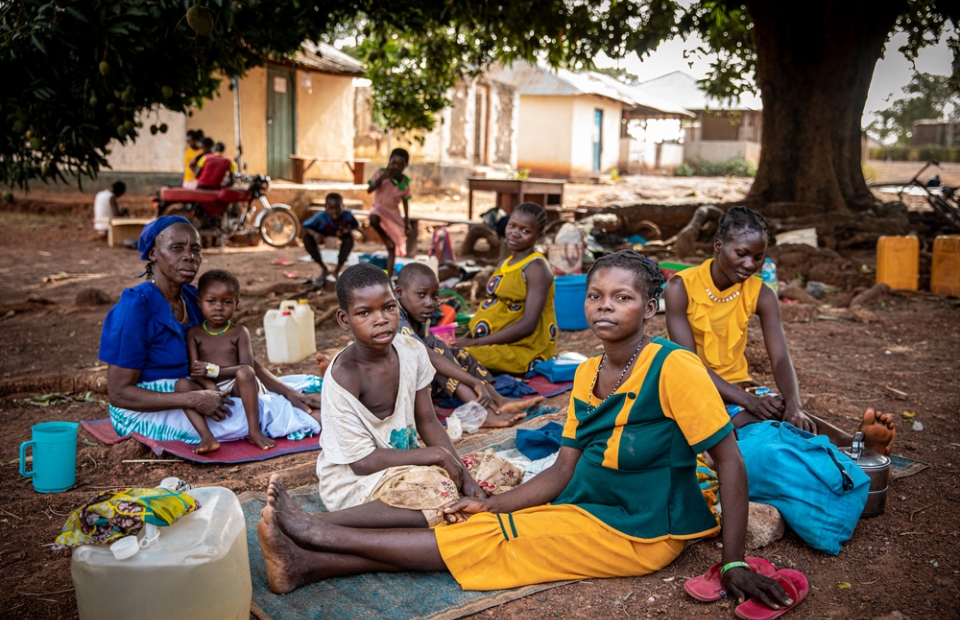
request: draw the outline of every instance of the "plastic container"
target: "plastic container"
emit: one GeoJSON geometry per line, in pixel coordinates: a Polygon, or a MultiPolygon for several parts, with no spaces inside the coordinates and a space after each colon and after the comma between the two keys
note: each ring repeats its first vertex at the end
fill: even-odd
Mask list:
{"type": "Polygon", "coordinates": [[[930,288],[933,293],[947,296],[960,297],[960,235],[937,236],[933,245],[930,288]]]}
{"type": "Polygon", "coordinates": [[[818,247],[818,240],[816,228],[807,228],[805,229],[799,229],[777,234],[775,238],[776,245],[797,244],[807,245],[816,248],[818,247]]]}
{"type": "MultiPolygon", "coordinates": [[[[315,314],[307,300],[300,299],[297,303],[293,305],[293,315],[297,322],[300,337],[301,347],[301,352],[304,357],[317,353],[314,319],[315,321],[315,314]]],[[[284,309],[285,305],[292,304],[289,300],[281,303],[280,310],[284,309]]]]}
{"type": "Polygon", "coordinates": [[[271,363],[296,363],[305,357],[301,349],[301,343],[300,328],[291,310],[268,310],[264,318],[264,329],[268,358],[271,363]]]}
{"type": "Polygon", "coordinates": [[[85,545],[73,550],[71,566],[80,620],[127,617],[133,613],[140,620],[166,620],[171,617],[210,620],[249,618],[252,589],[244,515],[238,500],[230,490],[220,487],[204,487],[189,491],[201,504],[201,508],[183,517],[171,526],[159,528],[161,534],[157,540],[125,559],[117,559],[107,545],[85,545]]]}
{"type": "Polygon", "coordinates": [[[437,256],[417,255],[415,257],[415,262],[422,263],[426,265],[433,271],[435,276],[439,276],[438,275],[439,262],[437,256]]]}
{"type": "Polygon", "coordinates": [[[31,427],[31,440],[20,444],[19,472],[21,476],[32,478],[33,489],[40,493],[57,493],[67,490],[75,484],[76,476],[76,448],[78,424],[71,422],[45,422],[31,427]],[[26,453],[29,448],[32,452],[32,469],[28,471],[26,453]]]}
{"type": "Polygon", "coordinates": [[[455,322],[443,325],[438,325],[430,328],[430,333],[438,338],[448,345],[452,346],[456,339],[456,332],[457,326],[455,322]]]}
{"type": "Polygon", "coordinates": [[[762,280],[764,284],[771,288],[774,292],[778,292],[779,288],[777,277],[777,272],[776,267],[771,258],[766,258],[762,267],[761,274],[762,280]]]}
{"type": "Polygon", "coordinates": [[[665,279],[669,280],[674,275],[678,272],[692,267],[692,265],[665,261],[658,264],[663,274],[665,279]]]}
{"type": "Polygon", "coordinates": [[[586,294],[586,275],[555,276],[555,298],[554,303],[558,327],[562,330],[575,331],[589,328],[584,309],[584,305],[586,294]]]}
{"type": "Polygon", "coordinates": [[[918,290],[919,268],[919,242],[916,237],[904,236],[882,236],[877,240],[876,283],[885,283],[893,289],[918,290]]]}

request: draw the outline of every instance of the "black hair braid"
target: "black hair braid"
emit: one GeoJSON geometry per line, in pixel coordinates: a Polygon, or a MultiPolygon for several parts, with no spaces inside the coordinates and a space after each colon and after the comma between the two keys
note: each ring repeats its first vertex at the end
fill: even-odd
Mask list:
{"type": "Polygon", "coordinates": [[[524,202],[514,208],[513,213],[523,213],[535,217],[538,223],[540,233],[542,233],[546,227],[547,223],[547,215],[545,209],[538,204],[531,202],[524,202]]]}
{"type": "Polygon", "coordinates": [[[146,281],[154,281],[154,262],[151,261],[147,263],[145,268],[144,275],[146,277],[146,281]]]}
{"type": "Polygon", "coordinates": [[[633,250],[622,250],[618,252],[606,254],[595,261],[587,275],[588,286],[595,273],[601,269],[617,267],[633,272],[639,286],[643,292],[645,301],[658,298],[666,280],[658,264],[633,250]]]}
{"type": "Polygon", "coordinates": [[[728,210],[719,220],[715,239],[724,239],[730,232],[735,231],[753,230],[766,237],[769,233],[769,225],[762,215],[744,206],[735,206],[728,210]]]}
{"type": "Polygon", "coordinates": [[[359,263],[344,270],[337,279],[336,286],[336,293],[339,307],[344,311],[348,311],[352,298],[353,291],[370,286],[379,285],[384,285],[391,289],[391,282],[385,271],[369,263],[359,263]]]}

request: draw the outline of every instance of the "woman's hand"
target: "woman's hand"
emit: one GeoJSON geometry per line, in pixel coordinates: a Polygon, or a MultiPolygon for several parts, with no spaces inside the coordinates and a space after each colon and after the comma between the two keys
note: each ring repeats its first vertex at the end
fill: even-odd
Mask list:
{"type": "Polygon", "coordinates": [[[452,481],[454,482],[458,489],[462,489],[464,485],[464,467],[462,461],[444,448],[437,446],[432,446],[424,449],[429,451],[430,459],[430,464],[438,466],[446,470],[452,481]]]}
{"type": "Polygon", "coordinates": [[[732,568],[725,573],[722,578],[726,591],[740,604],[747,598],[755,598],[771,609],[778,609],[782,606],[787,606],[793,603],[780,584],[772,579],[743,568],[732,568]]]}
{"type": "Polygon", "coordinates": [[[458,338],[453,344],[454,347],[464,348],[472,346],[477,346],[481,343],[480,339],[476,339],[470,336],[463,336],[465,337],[458,338]]]}
{"type": "Polygon", "coordinates": [[[464,497],[454,502],[451,502],[442,506],[438,511],[441,517],[445,519],[448,523],[460,523],[466,521],[470,515],[485,512],[491,512],[487,499],[471,497],[464,497]]]}
{"type": "Polygon", "coordinates": [[[815,422],[802,409],[793,407],[788,407],[783,411],[782,421],[791,424],[797,428],[813,434],[817,434],[817,427],[815,422]]]}
{"type": "Polygon", "coordinates": [[[227,404],[233,402],[228,397],[228,392],[224,391],[210,390],[197,390],[189,393],[192,402],[190,408],[205,416],[217,421],[230,417],[231,413],[227,408],[227,404]]]}
{"type": "Polygon", "coordinates": [[[752,397],[746,409],[752,414],[762,420],[780,419],[783,414],[784,406],[782,399],[776,396],[770,395],[759,397],[751,395],[752,397]]]}
{"type": "Polygon", "coordinates": [[[309,414],[316,410],[320,409],[321,403],[320,394],[302,394],[291,389],[289,393],[284,396],[294,407],[302,410],[309,414]]]}

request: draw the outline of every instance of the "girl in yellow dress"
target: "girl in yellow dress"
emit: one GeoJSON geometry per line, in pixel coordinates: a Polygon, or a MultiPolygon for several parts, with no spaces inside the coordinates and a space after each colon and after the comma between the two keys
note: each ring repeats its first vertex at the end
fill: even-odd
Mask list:
{"type": "Polygon", "coordinates": [[[715,460],[723,490],[722,579],[727,595],[740,600],[748,596],[775,608],[793,604],[779,583],[752,571],[743,559],[747,516],[747,489],[743,465],[722,401],[696,356],[675,344],[645,335],[645,322],[655,315],[663,278],[657,266],[634,252],[622,252],[599,259],[588,274],[585,310],[592,331],[603,343],[604,354],[582,363],[577,372],[557,462],[527,483],[490,498],[463,498],[440,508],[449,525],[427,529],[397,529],[370,514],[355,514],[351,526],[334,525],[325,514],[307,514],[292,501],[276,475],[270,480],[267,503],[257,529],[271,589],[281,594],[311,582],[359,573],[448,570],[464,590],[494,590],[562,580],[645,575],[667,567],[684,550],[684,541],[716,533],[718,526],[699,489],[696,474],[696,451],[707,450],[715,460]]]}
{"type": "Polygon", "coordinates": [[[470,335],[457,341],[456,346],[463,347],[483,366],[496,372],[523,374],[530,371],[538,363],[556,356],[558,330],[555,317],[553,276],[546,257],[533,249],[546,225],[546,213],[542,207],[534,203],[523,203],[513,210],[506,228],[506,242],[512,254],[502,262],[487,283],[486,298],[481,304],[470,324],[470,335]]]}

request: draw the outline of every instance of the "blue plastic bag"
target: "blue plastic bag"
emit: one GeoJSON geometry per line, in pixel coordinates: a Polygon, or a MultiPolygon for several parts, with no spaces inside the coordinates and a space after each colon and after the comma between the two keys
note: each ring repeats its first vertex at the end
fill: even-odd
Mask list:
{"type": "Polygon", "coordinates": [[[567,359],[556,357],[538,363],[529,375],[538,374],[545,376],[552,383],[566,383],[574,380],[575,374],[577,368],[583,360],[575,359],[567,359]]]}
{"type": "Polygon", "coordinates": [[[559,451],[561,444],[563,425],[551,421],[538,429],[518,429],[516,436],[516,447],[524,456],[534,461],[538,460],[559,451]]]}
{"type": "Polygon", "coordinates": [[[850,457],[840,451],[824,436],[814,436],[787,423],[775,422],[759,422],[738,428],[739,445],[746,468],[750,501],[773,505],[779,510],[787,524],[811,547],[832,555],[838,555],[844,542],[851,537],[867,501],[870,479],[850,457]]]}

